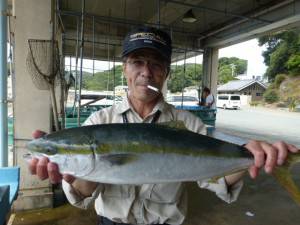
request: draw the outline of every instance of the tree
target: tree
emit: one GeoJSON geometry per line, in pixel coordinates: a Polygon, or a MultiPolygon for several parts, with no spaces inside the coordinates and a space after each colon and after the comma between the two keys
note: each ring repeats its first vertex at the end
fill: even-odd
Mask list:
{"type": "Polygon", "coordinates": [[[289,71],[292,75],[295,75],[300,74],[300,53],[296,53],[298,54],[291,55],[288,60],[286,64],[289,71]]]}
{"type": "Polygon", "coordinates": [[[202,78],[202,65],[200,64],[186,64],[185,67],[185,74],[184,71],[184,65],[179,65],[177,66],[173,65],[171,66],[170,77],[168,83],[168,89],[172,92],[181,92],[185,87],[192,86],[200,86],[202,78]]]}
{"type": "Polygon", "coordinates": [[[219,59],[218,74],[218,82],[219,84],[223,84],[228,82],[232,80],[237,80],[236,76],[240,74],[242,74],[246,73],[247,69],[247,60],[240,59],[235,57],[229,57],[231,58],[225,57],[223,57],[219,59]]]}
{"type": "Polygon", "coordinates": [[[231,65],[232,68],[234,68],[233,71],[233,76],[237,76],[237,75],[246,73],[247,69],[247,60],[240,59],[236,57],[229,57],[231,58],[225,57],[221,57],[219,60],[219,67],[218,65],[219,71],[222,67],[231,65]]]}
{"type": "Polygon", "coordinates": [[[232,69],[230,65],[225,65],[221,67],[218,72],[219,73],[218,82],[218,83],[223,84],[224,84],[232,80],[237,80],[237,78],[236,77],[232,75],[232,69]]]}
{"type": "Polygon", "coordinates": [[[299,58],[300,52],[300,34],[299,30],[295,30],[291,31],[287,31],[279,33],[273,35],[269,35],[259,38],[259,45],[261,46],[265,45],[266,49],[263,53],[264,61],[268,68],[265,75],[270,81],[274,81],[277,74],[285,74],[292,75],[299,74],[300,70],[300,56],[299,58]]]}
{"type": "Polygon", "coordinates": [[[113,91],[114,87],[122,84],[122,67],[123,66],[119,65],[114,68],[113,67],[110,71],[106,71],[95,73],[93,77],[91,73],[86,73],[83,77],[82,87],[85,89],[90,90],[108,90],[113,91]],[[114,76],[114,70],[115,68],[115,79],[114,76]]]}

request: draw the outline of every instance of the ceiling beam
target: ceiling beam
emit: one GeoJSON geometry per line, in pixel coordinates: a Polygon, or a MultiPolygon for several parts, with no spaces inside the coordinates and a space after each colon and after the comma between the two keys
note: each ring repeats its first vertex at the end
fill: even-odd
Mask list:
{"type": "Polygon", "coordinates": [[[231,12],[226,11],[228,10],[221,10],[208,7],[195,5],[193,4],[185,3],[181,1],[175,0],[160,0],[170,3],[177,4],[189,7],[193,9],[199,9],[211,12],[217,13],[222,15],[236,17],[236,18],[245,19],[253,21],[257,21],[268,24],[271,23],[272,23],[272,21],[264,19],[261,19],[253,16],[249,16],[238,14],[231,12]]]}
{"type": "MultiPolygon", "coordinates": [[[[200,40],[217,34],[223,31],[228,30],[233,27],[240,26],[240,24],[244,23],[248,21],[247,19],[239,20],[235,20],[228,21],[219,25],[218,26],[206,31],[202,33],[203,35],[197,40],[200,40]]],[[[264,15],[270,12],[286,6],[293,3],[294,1],[295,0],[290,0],[280,1],[276,0],[277,4],[275,4],[275,1],[271,2],[271,3],[264,6],[259,9],[253,10],[254,11],[247,13],[250,15],[255,17],[264,15]]]]}
{"type": "Polygon", "coordinates": [[[214,38],[209,38],[211,39],[206,40],[203,46],[208,47],[223,47],[238,43],[244,41],[261,36],[263,34],[270,32],[274,32],[281,29],[288,28],[295,28],[300,27],[300,14],[297,15],[293,16],[292,16],[273,23],[268,25],[253,29],[246,32],[242,32],[239,34],[235,33],[231,36],[218,39],[214,38]]]}
{"type": "MultiPolygon", "coordinates": [[[[151,23],[144,21],[131,20],[122,18],[104,16],[96,15],[88,13],[83,14],[87,17],[94,17],[96,21],[98,21],[116,24],[133,25],[137,26],[142,25],[146,25],[155,27],[158,25],[155,23],[151,23]]],[[[167,24],[160,24],[160,27],[164,29],[168,30],[171,32],[178,33],[191,36],[198,37],[202,37],[202,33],[188,32],[180,27],[165,25],[167,24]]],[[[64,16],[73,16],[80,17],[81,13],[76,11],[64,10],[58,10],[57,13],[64,16]]]]}

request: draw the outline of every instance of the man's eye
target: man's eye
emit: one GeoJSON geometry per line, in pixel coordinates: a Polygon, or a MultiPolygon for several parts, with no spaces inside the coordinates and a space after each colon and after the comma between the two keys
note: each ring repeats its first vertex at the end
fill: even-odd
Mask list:
{"type": "Polygon", "coordinates": [[[141,66],[144,65],[144,61],[142,60],[135,60],[134,59],[133,64],[137,66],[141,66]]]}
{"type": "Polygon", "coordinates": [[[152,68],[159,70],[162,70],[163,67],[162,64],[161,64],[157,62],[152,62],[154,63],[151,63],[152,68]]]}

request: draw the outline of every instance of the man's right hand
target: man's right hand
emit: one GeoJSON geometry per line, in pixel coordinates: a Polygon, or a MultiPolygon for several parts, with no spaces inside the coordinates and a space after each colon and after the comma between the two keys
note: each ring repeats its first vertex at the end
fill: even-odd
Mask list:
{"type": "MultiPolygon", "coordinates": [[[[59,183],[63,180],[72,185],[73,188],[83,196],[87,197],[92,195],[98,184],[99,183],[78,179],[71,175],[67,174],[62,174],[59,172],[59,168],[57,164],[49,161],[48,157],[43,157],[39,159],[37,158],[32,158],[29,162],[29,169],[31,174],[36,175],[37,175],[39,179],[44,180],[48,178],[49,178],[50,182],[54,184],[59,183]]],[[[47,133],[39,130],[35,130],[32,135],[34,139],[39,138],[47,134],[47,133]]]]}
{"type": "MultiPolygon", "coordinates": [[[[29,162],[29,170],[32,175],[37,175],[39,179],[44,180],[48,178],[49,178],[50,182],[54,184],[59,183],[64,179],[67,182],[71,184],[74,182],[75,178],[74,176],[67,174],[63,174],[63,175],[59,172],[59,168],[57,164],[49,161],[48,157],[43,157],[39,159],[37,158],[32,158],[29,162]]],[[[35,130],[32,135],[34,139],[39,138],[47,134],[46,132],[38,130],[35,130]]]]}

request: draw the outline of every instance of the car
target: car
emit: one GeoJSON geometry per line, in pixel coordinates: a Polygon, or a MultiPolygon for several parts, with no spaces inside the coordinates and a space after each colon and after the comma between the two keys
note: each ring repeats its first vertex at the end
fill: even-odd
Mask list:
{"type": "Polygon", "coordinates": [[[217,98],[216,107],[226,109],[240,109],[241,107],[241,100],[240,95],[234,94],[220,94],[222,95],[218,95],[217,98]]]}
{"type": "Polygon", "coordinates": [[[119,96],[107,95],[106,97],[95,102],[90,105],[110,106],[114,104],[120,103],[123,100],[121,96],[119,96]]]}
{"type": "Polygon", "coordinates": [[[168,96],[166,99],[166,101],[170,104],[174,105],[175,106],[199,106],[199,99],[197,97],[191,96],[183,96],[179,95],[181,96],[168,96]]]}

